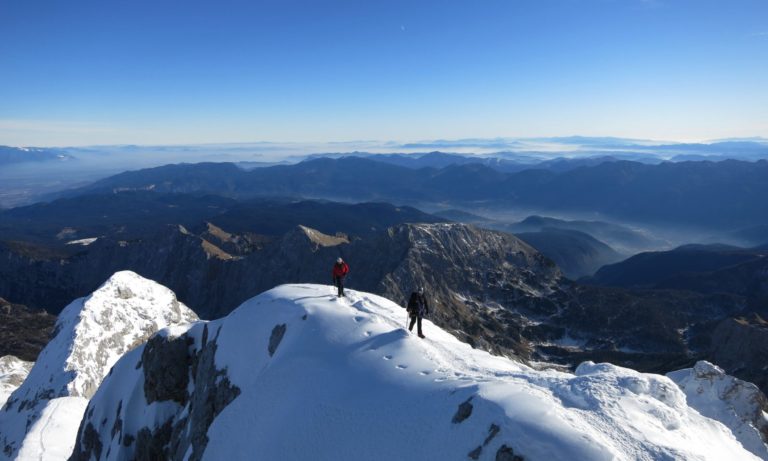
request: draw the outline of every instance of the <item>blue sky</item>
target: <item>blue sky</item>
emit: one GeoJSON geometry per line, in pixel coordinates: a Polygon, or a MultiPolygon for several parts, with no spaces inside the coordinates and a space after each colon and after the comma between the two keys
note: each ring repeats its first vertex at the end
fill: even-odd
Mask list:
{"type": "Polygon", "coordinates": [[[768,136],[768,3],[764,0],[555,0],[401,1],[80,1],[0,0],[0,144],[21,145],[158,144],[264,141],[418,140],[439,138],[592,135],[677,140],[701,140],[727,137],[768,136]]]}

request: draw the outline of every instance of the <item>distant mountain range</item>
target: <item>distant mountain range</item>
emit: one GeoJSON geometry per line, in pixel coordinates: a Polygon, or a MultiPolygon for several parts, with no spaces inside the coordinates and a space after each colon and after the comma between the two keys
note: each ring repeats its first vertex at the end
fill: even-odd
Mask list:
{"type": "Polygon", "coordinates": [[[33,148],[0,146],[0,165],[4,165],[35,162],[55,162],[70,161],[76,158],[67,153],[63,149],[33,148]]]}
{"type": "Polygon", "coordinates": [[[522,233],[539,232],[545,229],[551,229],[570,230],[585,233],[608,245],[620,253],[628,255],[649,249],[669,246],[667,242],[645,231],[618,224],[601,221],[569,220],[533,215],[519,222],[508,225],[506,230],[513,233],[522,233]]]}
{"type": "Polygon", "coordinates": [[[454,221],[477,225],[483,227],[512,233],[554,261],[567,277],[574,279],[594,274],[596,270],[604,265],[614,263],[626,258],[629,253],[623,255],[593,236],[597,235],[608,237],[612,243],[622,248],[654,248],[656,243],[638,231],[619,225],[594,221],[570,221],[538,216],[531,216],[518,223],[505,223],[460,210],[453,209],[435,213],[435,215],[454,221]]]}
{"type": "MultiPolygon", "coordinates": [[[[533,169],[561,172],[587,166],[594,166],[603,163],[629,159],[638,160],[633,156],[626,156],[619,152],[614,155],[592,155],[581,157],[546,157],[522,155],[511,153],[498,153],[481,155],[449,153],[434,151],[423,154],[376,154],[361,152],[338,154],[317,154],[308,156],[307,160],[313,160],[326,158],[339,159],[354,157],[370,159],[380,162],[414,169],[427,168],[441,169],[446,167],[460,165],[479,164],[500,172],[513,173],[533,169]]],[[[650,156],[645,156],[642,160],[647,163],[655,164],[660,163],[660,159],[650,156]]]]}
{"type": "MultiPolygon", "coordinates": [[[[768,256],[768,248],[747,249],[725,245],[686,245],[669,251],[647,252],[638,254],[618,263],[603,267],[589,280],[594,284],[638,288],[683,288],[684,280],[688,281],[686,289],[692,289],[691,280],[723,271],[730,271],[746,263],[761,262],[768,256]]],[[[723,287],[723,291],[733,292],[723,287]]]]}
{"type": "Polygon", "coordinates": [[[597,213],[618,219],[675,226],[699,226],[709,229],[726,230],[766,224],[768,220],[768,161],[746,162],[741,161],[664,163],[653,165],[625,161],[609,162],[559,173],[545,170],[528,170],[517,173],[504,173],[480,164],[452,165],[439,169],[431,168],[413,169],[364,158],[351,157],[338,159],[319,159],[288,166],[276,166],[245,171],[232,164],[214,164],[174,165],[123,173],[68,193],[68,195],[129,190],[149,190],[167,193],[192,193],[213,194],[242,199],[261,196],[287,196],[362,201],[384,201],[417,205],[421,203],[452,203],[467,206],[514,207],[556,212],[597,213]]]}
{"type": "Polygon", "coordinates": [[[0,211],[0,241],[20,241],[60,247],[68,242],[97,237],[107,237],[129,240],[155,234],[168,225],[182,225],[196,231],[206,221],[233,232],[274,236],[281,235],[300,224],[307,225],[330,234],[341,232],[354,236],[374,233],[396,224],[407,222],[434,223],[444,220],[407,206],[399,207],[384,203],[368,203],[348,204],[290,199],[254,199],[241,201],[219,196],[171,193],[166,194],[143,190],[89,194],[0,211]]]}
{"type": "Polygon", "coordinates": [[[730,159],[753,161],[768,158],[768,140],[757,138],[736,139],[697,144],[662,143],[657,141],[573,136],[574,137],[513,139],[508,138],[443,140],[404,144],[368,141],[311,144],[307,143],[270,143],[266,142],[192,145],[133,145],[39,148],[0,147],[0,163],[10,167],[0,172],[0,209],[51,199],[53,194],[131,169],[150,168],[179,162],[234,162],[246,170],[283,164],[288,165],[319,158],[362,157],[410,168],[444,168],[451,165],[480,164],[504,173],[516,173],[532,169],[560,172],[618,161],[630,161],[648,164],[658,164],[665,161],[700,160],[716,161],[730,159]]]}

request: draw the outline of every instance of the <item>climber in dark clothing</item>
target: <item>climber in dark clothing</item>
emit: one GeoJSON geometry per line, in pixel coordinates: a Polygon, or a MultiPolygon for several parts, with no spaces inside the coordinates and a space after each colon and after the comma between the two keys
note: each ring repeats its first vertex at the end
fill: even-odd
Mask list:
{"type": "Polygon", "coordinates": [[[338,287],[338,297],[344,297],[344,285],[343,287],[344,279],[349,271],[349,267],[346,262],[345,263],[341,257],[338,257],[333,267],[332,272],[333,281],[334,285],[338,287]]]}
{"type": "Polygon", "coordinates": [[[424,289],[423,287],[411,293],[408,303],[407,310],[410,316],[410,323],[408,328],[409,332],[412,331],[414,324],[417,324],[417,330],[419,338],[424,338],[422,330],[422,318],[429,314],[429,307],[426,296],[424,294],[424,289]]]}

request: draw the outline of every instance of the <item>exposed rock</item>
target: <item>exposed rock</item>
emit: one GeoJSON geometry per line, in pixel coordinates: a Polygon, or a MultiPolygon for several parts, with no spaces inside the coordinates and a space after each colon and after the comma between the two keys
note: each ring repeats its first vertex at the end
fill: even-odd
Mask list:
{"type": "Polygon", "coordinates": [[[515,454],[514,450],[506,445],[502,445],[496,453],[496,461],[523,461],[523,457],[515,454]]]}
{"type": "MultiPolygon", "coordinates": [[[[215,417],[240,394],[240,390],[230,382],[225,370],[217,369],[215,364],[218,330],[215,338],[209,340],[208,324],[198,324],[194,330],[174,338],[161,333],[153,337],[144,345],[132,353],[141,355],[142,368],[128,367],[139,381],[136,385],[142,387],[144,395],[127,405],[141,405],[154,402],[172,402],[176,411],[164,411],[155,416],[159,419],[155,426],[129,429],[122,421],[118,422],[122,400],[118,404],[118,412],[105,415],[106,408],[91,406],[83,421],[86,428],[100,418],[119,426],[120,431],[126,431],[121,437],[115,437],[116,431],[100,433],[102,445],[121,451],[126,459],[145,459],[200,460],[208,442],[207,432],[215,417]],[[130,434],[135,429],[136,437],[130,434]]],[[[80,441],[89,436],[83,428],[78,434],[76,444],[81,450],[73,460],[88,460],[97,453],[91,448],[85,447],[80,441]]],[[[107,377],[107,388],[111,377],[107,377]]]]}
{"type": "Polygon", "coordinates": [[[498,434],[500,430],[499,426],[495,424],[491,424],[489,428],[489,433],[486,439],[484,440],[483,445],[484,446],[488,445],[498,434]]]}
{"type": "Polygon", "coordinates": [[[89,460],[93,458],[97,459],[101,459],[101,455],[103,450],[103,446],[99,438],[98,432],[97,432],[92,424],[88,423],[81,431],[80,443],[76,445],[70,460],[89,460]]]}
{"type": "MultiPolygon", "coordinates": [[[[483,450],[483,447],[487,446],[498,434],[500,430],[499,426],[495,424],[491,424],[489,428],[489,433],[482,445],[475,448],[475,449],[468,453],[468,457],[474,460],[478,460],[482,454],[483,450]]],[[[497,452],[497,457],[499,456],[497,452]]]]}
{"type": "Polygon", "coordinates": [[[523,461],[523,457],[515,455],[512,448],[506,445],[502,445],[499,449],[496,454],[495,461],[523,461]]]}
{"type": "Polygon", "coordinates": [[[189,368],[191,363],[188,340],[182,337],[171,339],[163,335],[156,335],[150,338],[143,350],[142,359],[144,374],[144,393],[148,403],[171,400],[183,405],[189,398],[187,388],[189,380],[189,368]]]}
{"type": "Polygon", "coordinates": [[[471,397],[459,405],[458,409],[452,419],[452,423],[457,424],[462,422],[469,418],[472,414],[473,406],[471,403],[472,397],[471,397]]]}
{"type": "Polygon", "coordinates": [[[331,247],[350,243],[348,238],[345,236],[332,236],[324,234],[314,229],[309,228],[305,226],[299,226],[300,230],[304,232],[310,240],[318,246],[331,247]]]}
{"type": "Polygon", "coordinates": [[[270,356],[273,356],[283,337],[286,331],[286,324],[281,324],[274,327],[271,334],[269,341],[268,350],[270,356]]]}
{"type": "Polygon", "coordinates": [[[755,314],[751,316],[724,320],[719,323],[712,336],[712,347],[709,354],[711,361],[723,368],[729,373],[742,379],[756,384],[765,392],[768,388],[768,326],[763,319],[755,314]]]}
{"type": "Polygon", "coordinates": [[[206,433],[216,416],[240,394],[240,389],[230,383],[225,370],[217,370],[215,364],[216,344],[215,339],[204,345],[198,356],[194,382],[195,388],[190,405],[190,417],[184,426],[185,432],[189,434],[189,441],[180,443],[175,455],[177,459],[182,459],[186,452],[188,446],[192,445],[192,453],[189,459],[196,461],[201,459],[208,441],[206,433]]]}
{"type": "MultiPolygon", "coordinates": [[[[135,445],[135,454],[133,459],[148,460],[157,460],[168,459],[167,454],[167,447],[171,439],[172,431],[171,420],[153,430],[145,427],[140,430],[137,435],[135,445]]],[[[79,458],[83,460],[90,458],[79,458]]],[[[97,454],[96,459],[100,459],[97,454]]]]}

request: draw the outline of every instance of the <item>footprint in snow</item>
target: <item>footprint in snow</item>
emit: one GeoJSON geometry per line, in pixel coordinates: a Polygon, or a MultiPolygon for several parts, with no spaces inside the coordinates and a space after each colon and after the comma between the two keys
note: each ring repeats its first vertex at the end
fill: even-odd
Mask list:
{"type": "Polygon", "coordinates": [[[369,336],[368,337],[372,335],[372,332],[370,331],[366,331],[365,334],[365,336],[369,336]]]}
{"type": "Polygon", "coordinates": [[[432,372],[424,370],[426,371],[422,371],[421,370],[420,375],[425,376],[430,375],[428,374],[432,374],[430,373],[432,372]]]}
{"type": "Polygon", "coordinates": [[[355,322],[359,322],[363,320],[365,318],[360,316],[355,316],[354,318],[355,322]]]}
{"type": "Polygon", "coordinates": [[[401,369],[407,369],[407,365],[400,364],[396,366],[398,367],[396,368],[401,369]]]}
{"type": "Polygon", "coordinates": [[[392,355],[385,355],[383,358],[386,360],[391,360],[393,358],[392,355]]]}

